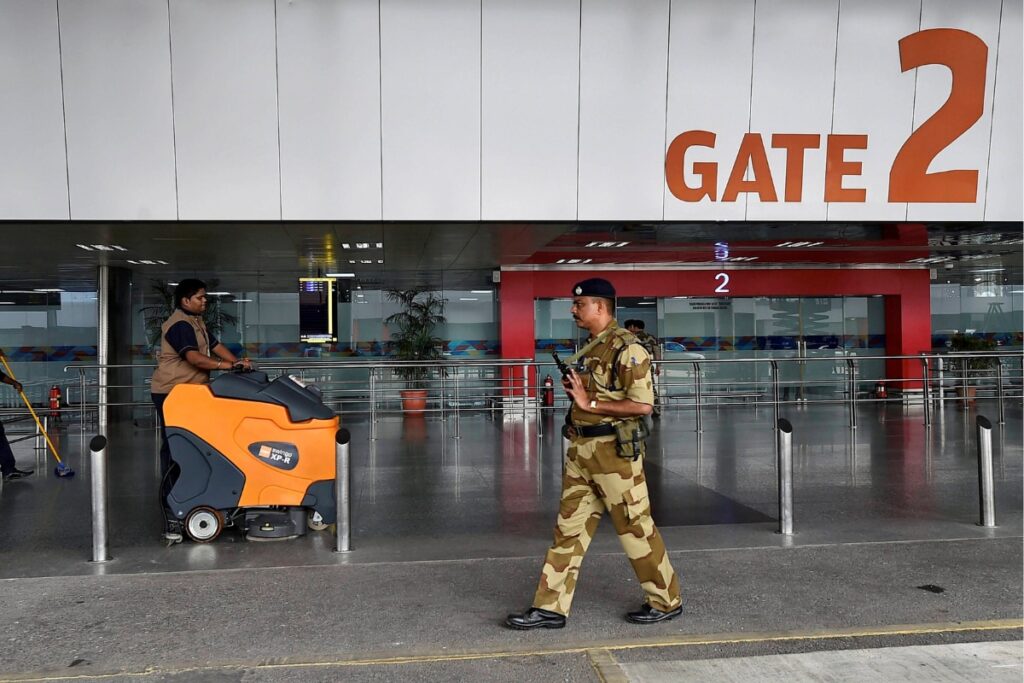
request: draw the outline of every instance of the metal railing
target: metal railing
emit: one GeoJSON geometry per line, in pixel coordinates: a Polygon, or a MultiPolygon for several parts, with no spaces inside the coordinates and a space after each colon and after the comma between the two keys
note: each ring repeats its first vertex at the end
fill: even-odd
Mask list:
{"type": "MultiPolygon", "coordinates": [[[[923,405],[924,424],[930,424],[933,407],[952,402],[995,401],[1000,423],[1005,421],[1005,404],[1024,395],[1024,352],[925,355],[901,356],[714,359],[670,359],[657,362],[656,388],[661,411],[693,411],[696,431],[703,431],[703,411],[731,405],[771,406],[776,422],[785,405],[846,404],[851,428],[857,427],[857,408],[860,404],[900,402],[923,405]],[[916,366],[919,370],[883,379],[861,378],[858,371],[863,360],[896,364],[905,371],[916,366]],[[819,370],[800,373],[809,366],[819,370]]],[[[429,391],[424,415],[455,418],[454,438],[460,437],[459,418],[468,413],[539,416],[543,408],[543,375],[560,376],[554,364],[524,359],[448,359],[422,364],[381,359],[258,361],[260,369],[272,375],[288,374],[321,388],[325,403],[343,415],[369,417],[372,438],[377,438],[376,425],[380,418],[404,414],[402,392],[411,385],[401,375],[408,368],[424,368],[428,376],[415,384],[429,391]]],[[[68,387],[66,410],[76,413],[83,425],[99,413],[99,365],[66,365],[65,372],[78,373],[78,382],[68,387]]],[[[107,402],[106,406],[133,406],[152,409],[146,380],[136,384],[110,385],[104,388],[131,390],[133,401],[107,402]]],[[[554,408],[566,408],[569,401],[557,383],[551,401],[554,408]]],[[[108,365],[105,369],[128,368],[150,374],[154,365],[108,365]]],[[[544,428],[538,419],[539,435],[544,428]]]]}
{"type": "MultiPolygon", "coordinates": [[[[1008,398],[1024,403],[1024,352],[871,357],[905,367],[918,366],[921,372],[908,376],[862,381],[858,377],[858,358],[672,359],[657,362],[664,375],[659,383],[661,409],[693,409],[697,431],[702,429],[701,413],[705,409],[725,404],[772,404],[776,437],[780,534],[793,534],[792,425],[780,416],[781,407],[788,404],[848,404],[851,430],[857,426],[857,404],[896,401],[922,404],[925,424],[930,424],[930,404],[972,400],[968,389],[975,387],[975,400],[995,400],[1002,423],[1008,398]],[[782,379],[782,371],[788,364],[833,363],[832,380],[782,379]],[[767,363],[767,378],[745,382],[716,377],[717,368],[767,363]],[[946,397],[946,390],[955,386],[962,388],[959,397],[946,397]],[[989,396],[978,396],[977,386],[990,386],[989,396]],[[674,375],[672,368],[686,368],[689,376],[674,375]]],[[[427,388],[434,392],[433,403],[425,412],[455,417],[454,437],[458,438],[460,416],[469,411],[522,415],[524,423],[531,414],[536,417],[538,439],[543,433],[543,408],[564,407],[567,402],[553,386],[548,407],[540,400],[546,387],[539,377],[548,368],[558,377],[554,364],[527,360],[444,360],[422,365],[391,361],[303,361],[263,362],[260,369],[319,383],[326,402],[345,414],[364,413],[371,417],[370,439],[376,439],[376,422],[383,414],[401,414],[402,369],[423,367],[428,371],[427,388]]],[[[154,366],[124,366],[68,365],[64,372],[78,372],[78,409],[84,434],[87,413],[97,413],[101,431],[105,428],[102,417],[110,405],[151,406],[146,400],[99,404],[112,388],[144,390],[146,385],[100,386],[98,379],[89,381],[90,372],[102,377],[105,370],[129,367],[135,370],[154,366]],[[95,388],[95,402],[90,402],[90,388],[95,388]]],[[[336,551],[345,552],[351,550],[351,523],[349,431],[341,428],[336,435],[336,551]]],[[[92,442],[94,481],[93,509],[94,531],[93,562],[106,561],[105,491],[102,486],[106,440],[98,435],[92,442]]],[[[979,483],[983,526],[994,526],[989,423],[979,416],[979,483]]],[[[568,444],[561,439],[563,465],[568,444]]]]}

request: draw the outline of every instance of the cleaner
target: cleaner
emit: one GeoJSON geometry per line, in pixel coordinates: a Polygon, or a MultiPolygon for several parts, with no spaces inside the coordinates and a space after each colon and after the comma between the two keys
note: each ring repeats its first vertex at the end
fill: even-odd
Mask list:
{"type": "MultiPolygon", "coordinates": [[[[53,473],[58,477],[63,478],[67,478],[74,477],[75,473],[73,469],[63,462],[57,450],[48,434],[42,425],[36,413],[22,388],[18,393],[35,421],[38,428],[43,435],[57,463],[53,473]]],[[[17,381],[7,361],[6,355],[0,350],[0,359],[8,376],[17,381]]]]}

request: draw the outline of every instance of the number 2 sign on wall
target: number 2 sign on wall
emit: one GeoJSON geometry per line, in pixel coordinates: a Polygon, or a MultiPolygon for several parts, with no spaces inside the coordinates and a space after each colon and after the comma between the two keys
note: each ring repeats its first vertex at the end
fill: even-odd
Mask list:
{"type": "MultiPolygon", "coordinates": [[[[979,173],[977,169],[961,169],[929,173],[928,168],[933,159],[974,125],[983,114],[988,47],[977,35],[958,29],[939,28],[919,31],[899,40],[900,67],[903,72],[929,65],[947,66],[952,74],[950,93],[945,103],[910,135],[894,158],[889,175],[888,201],[895,203],[974,203],[977,199],[979,173]]],[[[692,130],[679,134],[668,147],[665,162],[666,184],[674,196],[683,202],[698,202],[705,198],[718,202],[718,164],[714,162],[694,162],[691,170],[700,181],[696,188],[687,184],[684,173],[686,151],[692,147],[715,148],[716,134],[710,131],[692,130]]],[[[778,202],[778,195],[768,161],[763,138],[760,133],[748,132],[743,137],[721,197],[721,202],[735,202],[741,193],[756,193],[761,202],[778,202]]],[[[868,136],[863,134],[827,134],[824,179],[824,202],[866,202],[867,190],[843,187],[844,178],[861,175],[862,163],[845,159],[846,149],[868,149],[868,136]]],[[[821,147],[821,134],[776,134],[770,136],[771,148],[785,150],[786,157],[783,201],[799,203],[802,199],[805,152],[821,147]]]]}

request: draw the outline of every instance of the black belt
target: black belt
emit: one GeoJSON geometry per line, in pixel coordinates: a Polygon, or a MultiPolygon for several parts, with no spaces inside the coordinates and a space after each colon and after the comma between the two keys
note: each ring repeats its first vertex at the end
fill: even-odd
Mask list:
{"type": "Polygon", "coordinates": [[[617,432],[614,425],[605,423],[596,425],[584,426],[574,425],[573,428],[578,437],[588,438],[613,435],[617,432]]]}

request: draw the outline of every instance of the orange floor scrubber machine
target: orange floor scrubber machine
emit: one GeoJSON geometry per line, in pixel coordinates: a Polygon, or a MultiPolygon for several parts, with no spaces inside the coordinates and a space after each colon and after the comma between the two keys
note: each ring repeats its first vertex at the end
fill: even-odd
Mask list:
{"type": "Polygon", "coordinates": [[[164,501],[170,517],[180,521],[186,534],[196,542],[210,542],[227,526],[235,526],[251,540],[286,539],[306,534],[306,529],[321,530],[335,522],[335,435],[339,425],[338,416],[324,404],[319,390],[284,375],[270,382],[264,371],[222,374],[208,385],[182,384],[171,389],[163,408],[170,456],[179,469],[164,501]]]}

